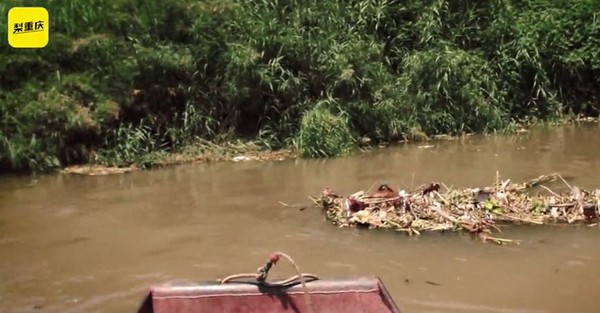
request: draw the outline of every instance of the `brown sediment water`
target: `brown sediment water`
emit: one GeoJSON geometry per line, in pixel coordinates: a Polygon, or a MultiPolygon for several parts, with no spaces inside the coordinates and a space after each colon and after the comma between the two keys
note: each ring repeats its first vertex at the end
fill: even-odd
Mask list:
{"type": "MultiPolygon", "coordinates": [[[[283,251],[292,256],[303,271],[316,274],[323,278],[369,275],[379,275],[403,312],[591,312],[597,312],[600,281],[600,228],[584,226],[524,226],[504,227],[502,237],[520,240],[520,245],[500,246],[482,243],[466,235],[446,233],[409,237],[402,233],[338,228],[325,221],[322,213],[312,207],[307,195],[318,195],[324,186],[330,186],[342,193],[349,194],[377,183],[387,183],[396,188],[415,186],[435,180],[451,185],[469,187],[493,183],[497,171],[516,182],[558,171],[572,184],[590,189],[600,187],[600,128],[596,126],[567,126],[530,132],[516,136],[472,137],[462,140],[427,143],[428,148],[414,144],[331,160],[291,160],[276,162],[248,162],[184,165],[145,172],[93,177],[61,175],[40,176],[33,182],[27,177],[5,177],[0,180],[0,312],[134,312],[148,285],[176,280],[214,280],[231,274],[256,271],[273,251],[283,251]],[[282,206],[279,202],[306,206],[305,210],[282,206]]],[[[292,266],[282,261],[271,271],[271,276],[287,277],[294,274],[292,266]]],[[[550,187],[563,188],[557,181],[550,187]]]]}

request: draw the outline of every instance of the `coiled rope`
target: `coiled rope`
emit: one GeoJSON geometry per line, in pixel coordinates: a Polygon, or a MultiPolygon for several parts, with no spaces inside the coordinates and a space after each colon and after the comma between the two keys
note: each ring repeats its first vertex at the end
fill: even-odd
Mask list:
{"type": "Polygon", "coordinates": [[[264,283],[269,286],[275,286],[279,287],[284,286],[299,279],[302,286],[303,292],[304,292],[306,305],[309,313],[314,313],[309,293],[306,284],[305,278],[319,279],[319,277],[313,274],[302,273],[299,267],[291,257],[285,253],[281,252],[274,252],[271,256],[268,262],[263,266],[258,268],[257,273],[244,273],[231,275],[219,281],[222,284],[227,283],[233,280],[243,278],[255,278],[259,283],[264,283]],[[280,257],[286,258],[292,265],[297,274],[285,280],[274,283],[267,283],[266,280],[269,270],[279,261],[280,257]]]}

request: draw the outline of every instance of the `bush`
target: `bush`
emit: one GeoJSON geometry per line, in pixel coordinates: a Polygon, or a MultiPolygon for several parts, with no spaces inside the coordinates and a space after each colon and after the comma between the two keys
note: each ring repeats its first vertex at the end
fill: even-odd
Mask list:
{"type": "MultiPolygon", "coordinates": [[[[266,147],[274,149],[296,145],[304,156],[326,156],[346,154],[360,136],[369,136],[375,143],[406,139],[422,139],[434,134],[509,130],[516,121],[553,120],[567,114],[597,115],[600,108],[600,19],[594,18],[600,7],[596,0],[549,0],[455,1],[441,0],[261,1],[240,0],[210,1],[141,0],[75,1],[17,0],[0,4],[0,15],[4,16],[12,5],[40,5],[48,7],[52,27],[50,44],[44,49],[27,51],[0,44],[0,150],[0,169],[44,169],[68,164],[90,162],[121,165],[150,164],[163,153],[180,151],[196,141],[224,138],[260,139],[266,147]]],[[[6,19],[0,19],[0,41],[6,38],[6,19]]]]}
{"type": "Polygon", "coordinates": [[[303,116],[298,137],[298,149],[302,157],[323,157],[338,156],[346,154],[352,150],[355,146],[355,140],[348,124],[348,119],[344,111],[334,115],[328,107],[329,101],[323,101],[318,103],[303,116]]]}

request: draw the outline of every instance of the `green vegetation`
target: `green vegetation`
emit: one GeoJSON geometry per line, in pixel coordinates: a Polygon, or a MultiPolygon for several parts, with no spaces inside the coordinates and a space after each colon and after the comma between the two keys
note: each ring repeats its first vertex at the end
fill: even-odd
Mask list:
{"type": "Polygon", "coordinates": [[[178,153],[201,142],[220,143],[235,139],[250,141],[266,149],[295,148],[305,157],[340,155],[352,150],[360,137],[367,136],[375,143],[422,138],[429,135],[510,130],[516,123],[555,120],[571,114],[596,115],[600,106],[600,2],[596,0],[408,0],[404,1],[382,0],[321,1],[245,0],[178,1],[172,0],[69,0],[11,1],[0,3],[0,170],[44,170],[71,164],[92,163],[117,166],[154,164],[168,153],[178,153]],[[6,43],[6,15],[10,6],[43,5],[51,12],[51,39],[46,49],[32,50],[11,49],[6,43]]]}

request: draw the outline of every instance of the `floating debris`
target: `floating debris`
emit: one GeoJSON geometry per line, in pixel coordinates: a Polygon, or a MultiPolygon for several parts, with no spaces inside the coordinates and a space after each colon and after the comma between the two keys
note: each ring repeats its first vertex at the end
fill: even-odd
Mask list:
{"type": "Polygon", "coordinates": [[[373,192],[360,191],[347,197],[337,194],[327,186],[320,197],[310,197],[318,207],[324,211],[328,220],[341,227],[364,226],[370,228],[385,228],[417,235],[425,231],[465,230],[486,241],[490,240],[497,243],[508,243],[513,241],[492,236],[492,229],[501,232],[497,225],[504,223],[546,224],[563,222],[570,223],[599,219],[600,189],[589,191],[570,186],[558,173],[543,176],[519,184],[513,183],[509,180],[500,181],[497,174],[496,184],[492,187],[457,189],[448,188],[442,183],[434,182],[419,187],[411,191],[401,190],[397,192],[385,183],[373,192]],[[560,194],[541,184],[560,179],[569,187],[570,191],[560,194]],[[533,195],[528,190],[537,185],[549,193],[533,195]]]}
{"type": "Polygon", "coordinates": [[[140,168],[135,166],[123,167],[113,167],[93,165],[85,166],[79,166],[71,166],[66,168],[62,170],[63,173],[68,174],[83,175],[96,176],[118,174],[123,174],[132,172],[140,170],[140,168]]]}
{"type": "Polygon", "coordinates": [[[253,157],[242,155],[238,156],[237,156],[233,158],[232,157],[232,161],[236,162],[243,161],[258,160],[258,158],[257,157],[253,157]]]}

